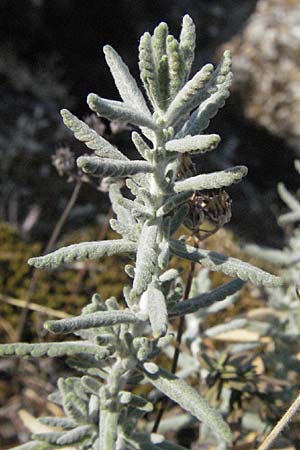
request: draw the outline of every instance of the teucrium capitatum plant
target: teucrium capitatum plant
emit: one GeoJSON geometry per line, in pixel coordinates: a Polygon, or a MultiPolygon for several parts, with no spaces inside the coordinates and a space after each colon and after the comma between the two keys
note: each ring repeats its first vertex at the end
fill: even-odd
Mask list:
{"type": "Polygon", "coordinates": [[[223,440],[231,441],[231,431],[221,415],[210,407],[205,399],[183,380],[159,367],[152,361],[173,338],[168,333],[168,316],[184,315],[233,294],[247,281],[270,286],[279,283],[278,278],[239,260],[190,246],[172,237],[188,213],[187,200],[195,190],[219,188],[240,181],[248,170],[242,165],[219,172],[178,179],[181,153],[201,153],[215,149],[220,139],[218,135],[201,134],[229,95],[231,58],[229,52],[225,52],[219,66],[206,65],[188,81],[194,55],[195,28],[190,16],[184,16],[179,42],[169,34],[167,24],[161,22],[152,35],[145,33],[140,40],[139,66],[150,109],[122,58],[109,46],[105,46],[104,53],[122,100],[116,101],[104,99],[95,94],[89,94],[88,101],[90,108],[100,116],[109,119],[120,119],[138,127],[141,131],[132,133],[132,140],[143,160],[130,160],[117,149],[67,110],[62,110],[63,122],[73,131],[76,137],[94,151],[94,156],[82,156],[77,161],[78,166],[89,175],[112,177],[110,197],[116,217],[111,220],[111,227],[123,237],[119,239],[77,244],[62,248],[45,256],[30,259],[28,263],[38,268],[54,269],[69,262],[123,253],[130,254],[136,263],[125,267],[133,282],[124,288],[125,309],[121,308],[113,297],[103,302],[97,293],[79,317],[46,322],[45,328],[54,333],[74,333],[80,340],[43,344],[5,344],[0,348],[1,355],[54,356],[68,355],[70,365],[84,375],[59,380],[57,393],[51,395],[52,400],[62,405],[67,418],[42,418],[42,422],[60,430],[33,436],[34,442],[18,448],[35,450],[70,445],[79,449],[109,450],[122,449],[169,449],[182,448],[166,441],[161,435],[140,433],[136,427],[137,421],[154,407],[147,399],[132,394],[128,389],[129,384],[144,379],[207,425],[223,440]],[[174,304],[170,281],[178,275],[176,269],[168,269],[169,260],[173,255],[199,263],[213,271],[220,271],[237,279],[226,286],[185,302],[181,306],[174,304]],[[124,178],[133,198],[125,197],[121,190],[120,177],[124,178]]]}

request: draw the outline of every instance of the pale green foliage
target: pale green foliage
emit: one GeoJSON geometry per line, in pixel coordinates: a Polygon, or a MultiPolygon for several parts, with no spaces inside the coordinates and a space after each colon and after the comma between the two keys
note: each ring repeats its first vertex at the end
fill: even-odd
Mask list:
{"type": "Polygon", "coordinates": [[[64,247],[48,255],[32,258],[28,262],[29,264],[39,268],[54,269],[64,264],[87,259],[91,260],[100,258],[107,255],[108,256],[121,253],[134,253],[136,250],[136,245],[133,243],[124,239],[118,239],[120,240],[106,241],[99,241],[76,244],[71,245],[67,247],[64,247]]]}
{"type": "Polygon", "coordinates": [[[227,297],[232,295],[242,288],[244,284],[244,282],[238,278],[231,281],[226,284],[219,287],[207,293],[200,294],[187,300],[187,301],[176,304],[169,312],[169,317],[181,315],[190,314],[196,312],[201,308],[206,308],[213,304],[217,302],[222,301],[227,297]]]}
{"type": "Polygon", "coordinates": [[[201,397],[196,391],[183,380],[180,379],[163,369],[159,369],[155,374],[151,373],[145,369],[146,378],[158,389],[174,401],[201,421],[206,423],[222,438],[230,442],[232,438],[231,432],[229,426],[224,422],[220,413],[218,413],[210,407],[206,400],[201,397]]]}
{"type": "Polygon", "coordinates": [[[174,189],[176,192],[180,192],[188,190],[216,189],[228,186],[232,184],[240,181],[243,177],[247,175],[247,168],[244,166],[238,166],[218,172],[207,174],[198,175],[194,177],[191,177],[185,180],[176,182],[174,189]]]}
{"type": "Polygon", "coordinates": [[[281,279],[266,272],[250,264],[231,257],[227,257],[221,254],[201,249],[201,251],[184,243],[179,241],[171,241],[171,251],[176,255],[194,262],[198,262],[212,271],[222,272],[230,276],[236,276],[245,281],[250,281],[258,285],[271,286],[281,285],[281,279]]]}
{"type": "Polygon", "coordinates": [[[180,153],[186,153],[188,152],[192,154],[202,153],[213,150],[217,147],[220,141],[220,136],[213,134],[211,135],[205,135],[187,136],[181,139],[172,140],[166,143],[166,150],[168,151],[180,153]]]}
{"type": "Polygon", "coordinates": [[[125,121],[141,129],[132,133],[132,140],[143,160],[131,161],[88,126],[66,110],[62,110],[63,120],[79,140],[95,153],[90,156],[81,156],[76,163],[84,171],[95,176],[109,175],[111,179],[109,194],[115,216],[110,222],[112,228],[121,235],[121,239],[83,243],[65,247],[47,255],[30,259],[29,264],[39,268],[55,269],[64,264],[123,253],[130,255],[135,261],[125,267],[131,283],[123,289],[126,308],[121,308],[113,297],[103,302],[98,295],[94,295],[91,302],[78,317],[46,322],[45,328],[54,333],[72,333],[79,337],[77,345],[72,342],[41,344],[11,344],[0,347],[0,354],[68,356],[68,364],[83,375],[59,380],[57,393],[51,394],[50,399],[63,407],[66,418],[45,418],[43,422],[60,430],[33,436],[36,442],[23,449],[59,448],[66,445],[82,450],[183,449],[165,440],[162,435],[136,432],[137,422],[154,408],[149,399],[136,396],[125,389],[145,380],[208,426],[221,440],[230,441],[232,436],[229,428],[219,412],[214,411],[198,392],[181,379],[157,366],[152,360],[168,348],[173,336],[168,333],[168,316],[182,315],[211,308],[218,302],[235,293],[247,281],[267,286],[278,285],[279,279],[247,263],[205,250],[197,250],[171,237],[189,213],[188,200],[195,190],[220,188],[241,181],[248,171],[243,165],[215,173],[198,175],[190,178],[179,175],[182,153],[203,153],[213,150],[221,139],[216,134],[205,135],[201,134],[228,96],[231,77],[231,57],[227,51],[216,70],[212,65],[205,66],[188,81],[194,56],[195,38],[195,27],[191,18],[185,15],[179,41],[169,34],[167,25],[163,23],[156,28],[153,35],[146,33],[141,38],[139,50],[139,65],[143,84],[149,100],[149,107],[123,60],[109,45],[104,48],[105,56],[120,94],[122,101],[104,99],[95,94],[88,95],[88,105],[101,117],[125,121]],[[191,299],[181,303],[183,283],[179,270],[167,268],[173,254],[181,258],[199,263],[213,271],[220,271],[236,279],[205,294],[194,293],[191,299]],[[131,197],[124,195],[120,178],[125,178],[131,197]]]}
{"type": "Polygon", "coordinates": [[[127,158],[117,149],[105,139],[92,129],[84,122],[80,120],[70,112],[66,109],[62,109],[61,112],[62,117],[65,124],[69,129],[73,131],[75,137],[80,141],[85,143],[87,147],[95,151],[96,155],[104,158],[119,159],[123,159],[127,160],[127,158]]]}
{"type": "Polygon", "coordinates": [[[107,159],[101,158],[97,156],[91,157],[85,157],[83,156],[77,159],[77,165],[86,173],[95,176],[110,176],[114,177],[127,176],[134,175],[138,173],[146,173],[153,172],[153,168],[152,165],[146,162],[138,161],[117,161],[113,159],[107,159]]]}

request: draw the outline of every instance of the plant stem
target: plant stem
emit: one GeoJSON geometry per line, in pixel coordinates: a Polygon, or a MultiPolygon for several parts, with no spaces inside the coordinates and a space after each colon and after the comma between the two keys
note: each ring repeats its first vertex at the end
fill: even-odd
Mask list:
{"type": "Polygon", "coordinates": [[[268,450],[285,427],[296,413],[300,407],[300,392],[297,397],[289,408],[286,412],[278,422],[271,432],[264,441],[259,447],[258,450],[268,450]]]}

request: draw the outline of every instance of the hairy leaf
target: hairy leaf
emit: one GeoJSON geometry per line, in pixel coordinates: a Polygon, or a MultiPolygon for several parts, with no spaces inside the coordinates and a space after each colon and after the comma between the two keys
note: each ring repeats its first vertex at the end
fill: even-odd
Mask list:
{"type": "Polygon", "coordinates": [[[110,223],[112,228],[120,234],[125,237],[131,240],[136,241],[138,237],[136,228],[137,224],[136,220],[133,217],[131,211],[126,208],[120,204],[123,198],[121,191],[121,183],[113,183],[110,185],[109,194],[110,200],[112,204],[113,209],[117,217],[117,221],[111,219],[110,223]]]}
{"type": "Polygon", "coordinates": [[[151,118],[151,114],[147,106],[143,96],[137,85],[135,80],[130,73],[128,68],[118,53],[110,46],[106,45],[103,49],[108,66],[109,66],[116,85],[123,101],[127,104],[132,104],[146,116],[151,118]]]}
{"type": "Polygon", "coordinates": [[[153,166],[149,163],[142,161],[137,160],[135,161],[119,161],[112,159],[105,159],[95,156],[82,156],[77,159],[77,165],[86,173],[90,174],[94,176],[102,176],[123,177],[132,175],[140,173],[146,173],[153,172],[153,166]]]}
{"type": "Polygon", "coordinates": [[[169,106],[166,113],[166,124],[174,126],[178,121],[178,120],[185,116],[192,110],[199,105],[199,95],[206,86],[211,77],[214,68],[212,64],[207,64],[198,72],[194,75],[192,79],[185,84],[175,97],[169,106]]]}
{"type": "Polygon", "coordinates": [[[102,157],[115,159],[122,160],[127,160],[127,157],[120,152],[117,148],[112,145],[105,139],[101,136],[94,130],[89,127],[86,123],[80,120],[74,115],[66,109],[62,109],[61,112],[62,117],[65,124],[71,131],[73,131],[75,137],[80,141],[85,143],[88,148],[95,150],[95,154],[102,157]]]}
{"type": "Polygon", "coordinates": [[[242,288],[245,282],[239,279],[235,279],[207,293],[204,293],[189,299],[176,304],[169,312],[169,317],[171,317],[193,313],[197,311],[201,308],[205,308],[217,302],[223,301],[226,297],[232,295],[242,288]]]}
{"type": "MultiPolygon", "coordinates": [[[[64,432],[47,432],[45,433],[36,433],[32,435],[32,437],[33,439],[43,441],[50,444],[57,444],[58,439],[64,435],[64,432]]],[[[49,447],[44,447],[47,448],[49,447]]]]}
{"type": "Polygon", "coordinates": [[[296,264],[300,261],[300,252],[283,251],[281,250],[253,245],[254,244],[250,245],[250,244],[243,247],[243,251],[244,251],[250,255],[280,266],[286,266],[296,264]]]}
{"type": "Polygon", "coordinates": [[[144,310],[148,313],[154,338],[157,338],[166,334],[168,326],[168,316],[165,297],[156,282],[154,282],[149,285],[148,289],[144,292],[141,298],[141,305],[143,305],[143,312],[144,310]]]}
{"type": "Polygon", "coordinates": [[[45,323],[45,328],[54,333],[70,333],[74,331],[96,327],[102,327],[109,326],[117,324],[126,323],[138,323],[139,319],[132,312],[120,310],[120,311],[102,311],[71,318],[59,320],[50,320],[45,323]]]}
{"type": "Polygon", "coordinates": [[[92,427],[89,425],[82,425],[84,426],[79,426],[76,428],[72,430],[67,432],[57,440],[57,444],[60,445],[66,445],[70,444],[79,443],[84,439],[91,435],[92,427]]]}
{"type": "Polygon", "coordinates": [[[229,89],[232,80],[231,67],[231,55],[229,51],[225,51],[222,60],[212,76],[209,84],[204,92],[202,92],[198,99],[199,108],[193,113],[188,121],[180,132],[178,137],[181,137],[185,135],[193,135],[201,133],[209,124],[211,118],[215,116],[219,109],[223,107],[229,95],[229,89]]]}
{"type": "Polygon", "coordinates": [[[186,244],[180,241],[171,241],[171,249],[172,253],[182,258],[199,263],[213,271],[222,272],[229,276],[237,277],[244,281],[250,281],[254,284],[268,286],[277,286],[281,284],[281,279],[278,277],[270,274],[250,264],[231,257],[227,257],[218,253],[202,249],[200,250],[186,244]]]}
{"type": "Polygon", "coordinates": [[[147,288],[157,267],[157,246],[156,241],[158,232],[158,228],[157,224],[150,224],[147,222],[145,222],[139,239],[136,260],[136,264],[135,277],[133,283],[133,289],[132,296],[139,295],[143,293],[147,288]]]}
{"type": "Polygon", "coordinates": [[[109,256],[121,253],[135,253],[136,249],[136,244],[125,239],[116,239],[118,240],[97,241],[75,244],[65,247],[63,247],[51,253],[44,256],[31,258],[29,259],[28,264],[38,268],[54,269],[64,264],[66,264],[87,259],[92,260],[98,259],[104,256],[109,256]]]}
{"type": "Polygon", "coordinates": [[[17,356],[30,356],[34,357],[49,356],[53,357],[68,356],[74,355],[82,353],[99,354],[107,354],[107,350],[104,348],[89,342],[75,341],[70,341],[68,342],[47,343],[33,344],[22,343],[10,344],[4,344],[0,346],[0,356],[16,355],[17,356]]]}
{"type": "Polygon", "coordinates": [[[77,422],[72,419],[71,419],[64,417],[43,417],[38,419],[39,422],[45,425],[52,427],[59,427],[65,429],[72,429],[76,427],[77,426],[77,422]]]}
{"type": "Polygon", "coordinates": [[[170,228],[170,236],[172,236],[178,229],[181,225],[184,219],[187,215],[189,211],[189,205],[187,204],[183,204],[177,209],[171,219],[170,228]]]}
{"type": "Polygon", "coordinates": [[[53,447],[52,446],[48,446],[50,445],[44,442],[32,441],[12,448],[11,450],[50,450],[48,449],[53,447]]]}
{"type": "Polygon", "coordinates": [[[117,101],[110,100],[104,99],[93,93],[88,95],[87,101],[90,108],[100,116],[112,120],[118,119],[141,127],[146,127],[154,131],[158,131],[157,125],[155,123],[152,118],[139,111],[127,104],[117,101]]]}
{"type": "Polygon", "coordinates": [[[243,166],[237,166],[221,171],[207,174],[203,174],[188,178],[184,180],[176,182],[174,189],[176,192],[180,192],[190,190],[195,190],[216,189],[224,187],[229,186],[234,183],[240,182],[242,178],[247,175],[248,171],[247,167],[243,166]]]}
{"type": "Polygon", "coordinates": [[[282,225],[285,224],[297,222],[300,220],[300,211],[294,211],[281,215],[278,219],[278,224],[282,225]]]}
{"type": "Polygon", "coordinates": [[[177,40],[171,34],[167,38],[167,51],[168,63],[169,85],[169,91],[170,99],[173,99],[177,93],[184,83],[185,79],[184,61],[182,60],[182,56],[179,50],[179,44],[177,40]]]}
{"type": "Polygon", "coordinates": [[[194,53],[196,41],[195,25],[193,21],[190,16],[186,14],[183,18],[182,23],[182,27],[180,35],[180,40],[179,47],[182,58],[184,62],[185,78],[188,79],[194,59],[194,53]]]}
{"type": "Polygon", "coordinates": [[[280,197],[285,203],[292,211],[300,211],[300,204],[299,202],[294,195],[291,194],[286,188],[283,183],[278,183],[277,189],[280,197]]]}
{"type": "Polygon", "coordinates": [[[230,429],[226,422],[223,419],[220,413],[211,408],[207,401],[194,389],[183,380],[163,369],[159,369],[159,371],[154,374],[144,370],[145,377],[150,382],[160,391],[184,409],[189,412],[211,428],[213,432],[229,443],[232,439],[232,434],[230,429]]]}
{"type": "Polygon", "coordinates": [[[186,153],[188,152],[193,154],[202,153],[213,150],[217,147],[220,141],[220,137],[214,133],[210,135],[205,135],[185,136],[184,138],[171,140],[166,143],[166,150],[171,152],[186,153]]]}
{"type": "Polygon", "coordinates": [[[164,108],[164,99],[160,97],[160,93],[157,73],[155,65],[154,58],[150,33],[146,32],[142,36],[140,40],[139,51],[139,66],[141,79],[143,83],[148,97],[152,104],[154,108],[160,107],[164,108]]]}
{"type": "Polygon", "coordinates": [[[150,155],[151,151],[150,147],[145,142],[140,134],[136,132],[133,132],[131,136],[133,142],[137,150],[143,158],[147,160],[149,159],[148,156],[150,155]]]}
{"type": "Polygon", "coordinates": [[[153,59],[157,75],[157,79],[159,94],[159,101],[160,107],[164,110],[166,107],[169,100],[169,66],[167,54],[167,45],[166,47],[168,32],[168,27],[166,23],[162,22],[155,29],[151,40],[153,55],[153,59]]]}
{"type": "Polygon", "coordinates": [[[90,376],[86,375],[81,378],[81,382],[84,387],[87,391],[96,395],[100,394],[99,393],[99,391],[102,385],[94,378],[90,376]]]}
{"type": "Polygon", "coordinates": [[[192,196],[193,192],[192,190],[188,191],[184,191],[177,194],[173,195],[166,199],[165,203],[158,209],[156,214],[158,218],[159,217],[163,216],[168,214],[183,203],[187,202],[190,197],[192,196]]]}
{"type": "Polygon", "coordinates": [[[135,395],[130,392],[126,391],[120,391],[118,396],[119,398],[120,403],[125,405],[129,405],[145,412],[150,412],[154,409],[152,403],[146,400],[142,397],[135,395]]]}

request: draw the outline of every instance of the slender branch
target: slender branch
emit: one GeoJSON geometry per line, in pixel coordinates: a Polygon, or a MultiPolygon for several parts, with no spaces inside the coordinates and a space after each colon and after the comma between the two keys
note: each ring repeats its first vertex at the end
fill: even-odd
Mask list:
{"type": "Polygon", "coordinates": [[[33,311],[34,311],[54,317],[61,318],[66,318],[71,317],[71,315],[65,312],[60,310],[56,310],[52,308],[37,304],[32,302],[28,303],[24,300],[19,299],[4,295],[0,294],[0,301],[20,308],[27,308],[33,311]]]}
{"type": "Polygon", "coordinates": [[[268,450],[270,447],[274,442],[282,431],[290,421],[292,418],[296,413],[300,407],[300,392],[297,397],[292,404],[273,429],[264,441],[259,447],[258,450],[268,450]]]}
{"type": "MultiPolygon", "coordinates": [[[[52,250],[55,244],[62,229],[65,224],[68,217],[77,200],[82,184],[81,178],[78,178],[70,198],[67,204],[52,233],[43,253],[45,254],[52,250]]],[[[17,331],[17,340],[20,341],[22,337],[28,314],[30,302],[31,299],[36,290],[41,271],[37,269],[33,269],[32,276],[25,300],[25,305],[21,315],[19,325],[17,331]]]]}
{"type": "Polygon", "coordinates": [[[54,229],[46,247],[44,253],[48,253],[53,248],[64,225],[67,219],[77,200],[82,184],[82,182],[80,178],[78,178],[71,196],[63,212],[54,229]]]}

